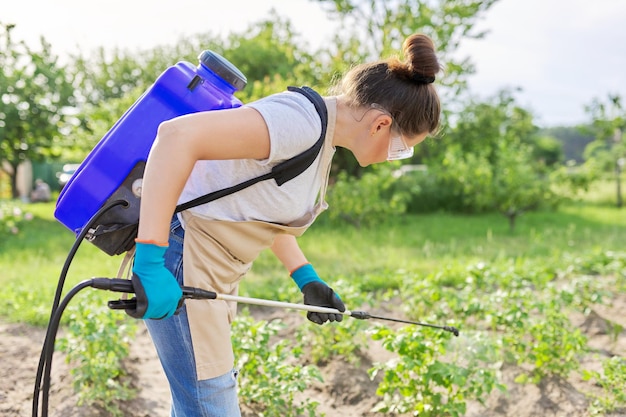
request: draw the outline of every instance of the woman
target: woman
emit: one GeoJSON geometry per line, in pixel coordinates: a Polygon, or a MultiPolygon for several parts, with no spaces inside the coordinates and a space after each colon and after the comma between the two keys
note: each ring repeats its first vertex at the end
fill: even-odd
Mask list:
{"type": "MultiPolygon", "coordinates": [[[[271,248],[304,294],[304,303],[346,310],[342,301],[318,275],[299,247],[296,239],[326,207],[324,197],[333,154],[337,146],[349,149],[361,166],[413,156],[413,148],[439,127],[440,103],[433,82],[440,68],[432,41],[423,34],[407,37],[403,46],[405,62],[392,59],[353,67],[336,87],[336,95],[323,98],[329,114],[323,148],[312,166],[295,178],[279,187],[272,181],[264,181],[244,190],[204,205],[192,208],[172,217],[176,205],[266,172],[273,166],[311,147],[321,133],[320,118],[311,102],[298,92],[282,92],[235,109],[197,113],[176,118],[161,124],[148,160],[144,177],[133,277],[143,289],[148,305],[145,315],[147,325],[168,379],[172,394],[172,416],[239,416],[233,356],[230,340],[230,323],[235,313],[235,306],[223,301],[193,301],[178,309],[182,284],[234,295],[240,281],[262,249],[271,248]]],[[[308,319],[318,324],[341,320],[342,315],[309,313],[308,319]]]]}

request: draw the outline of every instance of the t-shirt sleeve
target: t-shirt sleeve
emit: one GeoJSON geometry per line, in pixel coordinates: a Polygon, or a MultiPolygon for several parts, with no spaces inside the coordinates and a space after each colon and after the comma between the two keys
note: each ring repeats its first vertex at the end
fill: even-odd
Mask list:
{"type": "Polygon", "coordinates": [[[310,148],[319,138],[321,131],[321,122],[313,104],[302,94],[295,92],[282,92],[245,105],[257,110],[263,117],[267,126],[270,138],[270,153],[268,159],[259,162],[264,165],[274,165],[290,158],[310,148]]]}

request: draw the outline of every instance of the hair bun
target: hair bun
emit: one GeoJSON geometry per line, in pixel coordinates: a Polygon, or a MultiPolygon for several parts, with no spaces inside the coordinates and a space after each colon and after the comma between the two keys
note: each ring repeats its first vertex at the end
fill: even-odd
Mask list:
{"type": "Polygon", "coordinates": [[[423,34],[413,34],[406,39],[403,44],[403,50],[405,58],[405,64],[410,71],[409,78],[413,81],[419,84],[429,84],[435,82],[435,75],[440,71],[441,67],[436,54],[434,45],[431,39],[427,36],[423,34]]]}

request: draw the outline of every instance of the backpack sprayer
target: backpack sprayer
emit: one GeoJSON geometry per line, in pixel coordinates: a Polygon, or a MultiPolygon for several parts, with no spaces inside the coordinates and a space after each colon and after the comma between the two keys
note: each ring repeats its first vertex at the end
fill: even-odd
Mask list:
{"type": "MultiPolygon", "coordinates": [[[[80,282],[61,301],[61,295],[69,267],[82,241],[87,240],[109,255],[123,254],[133,248],[137,230],[142,176],[149,151],[161,122],[184,114],[237,107],[243,104],[232,95],[244,87],[247,81],[244,75],[226,59],[211,51],[204,51],[199,57],[199,65],[195,67],[187,62],[180,62],[166,70],[112,127],[85,159],[60,194],[54,216],[76,234],[76,240],[67,257],[61,272],[54,298],[47,330],[39,362],[33,396],[32,416],[38,417],[40,396],[42,417],[48,417],[50,378],[55,339],[63,312],[73,297],[87,287],[123,293],[135,293],[131,280],[115,278],[94,278],[80,282]]],[[[315,91],[307,87],[289,87],[289,90],[303,94],[313,103],[321,119],[322,131],[319,139],[311,148],[276,166],[268,173],[222,190],[215,191],[178,206],[176,212],[202,204],[241,190],[263,180],[274,179],[279,186],[300,174],[314,162],[322,146],[326,134],[327,114],[324,101],[315,91]]],[[[183,296],[180,301],[180,305],[187,299],[222,300],[271,307],[322,313],[340,314],[359,319],[379,319],[440,329],[459,335],[459,331],[455,328],[374,315],[363,311],[340,311],[331,308],[220,294],[195,287],[182,287],[183,296]]],[[[139,303],[145,302],[136,298],[109,301],[108,307],[115,310],[135,311],[139,303]]]]}

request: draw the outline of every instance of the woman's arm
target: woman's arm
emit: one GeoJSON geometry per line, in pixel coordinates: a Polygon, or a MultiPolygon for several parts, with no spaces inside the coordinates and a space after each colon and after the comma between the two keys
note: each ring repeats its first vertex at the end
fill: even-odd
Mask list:
{"type": "Polygon", "coordinates": [[[175,118],[160,124],[156,138],[149,155],[143,179],[138,237],[141,241],[168,242],[169,225],[180,194],[197,160],[252,159],[263,159],[269,157],[270,143],[268,129],[262,116],[253,108],[239,107],[241,108],[196,113],[175,118]]]}
{"type": "MultiPolygon", "coordinates": [[[[338,295],[322,280],[321,280],[311,264],[307,260],[304,254],[300,248],[295,237],[287,234],[281,234],[276,237],[271,249],[277,257],[289,271],[292,278],[302,292],[304,297],[304,303],[308,305],[320,306],[334,308],[342,312],[345,311],[345,306],[338,295]]],[[[342,315],[338,313],[327,313],[307,312],[307,318],[317,324],[322,324],[328,321],[342,321],[342,315]]]]}
{"type": "Polygon", "coordinates": [[[275,239],[271,249],[275,255],[290,273],[308,262],[306,257],[298,245],[296,237],[288,234],[279,234],[275,239]]]}
{"type": "Polygon", "coordinates": [[[270,147],[269,135],[264,120],[256,110],[249,108],[239,108],[227,110],[198,113],[179,117],[163,123],[159,127],[155,141],[149,155],[143,180],[138,237],[136,241],[132,281],[137,300],[137,309],[128,312],[134,317],[148,319],[161,319],[173,316],[181,304],[182,291],[171,271],[166,268],[164,258],[167,249],[170,221],[181,192],[196,162],[205,159],[268,158],[270,147]]]}

